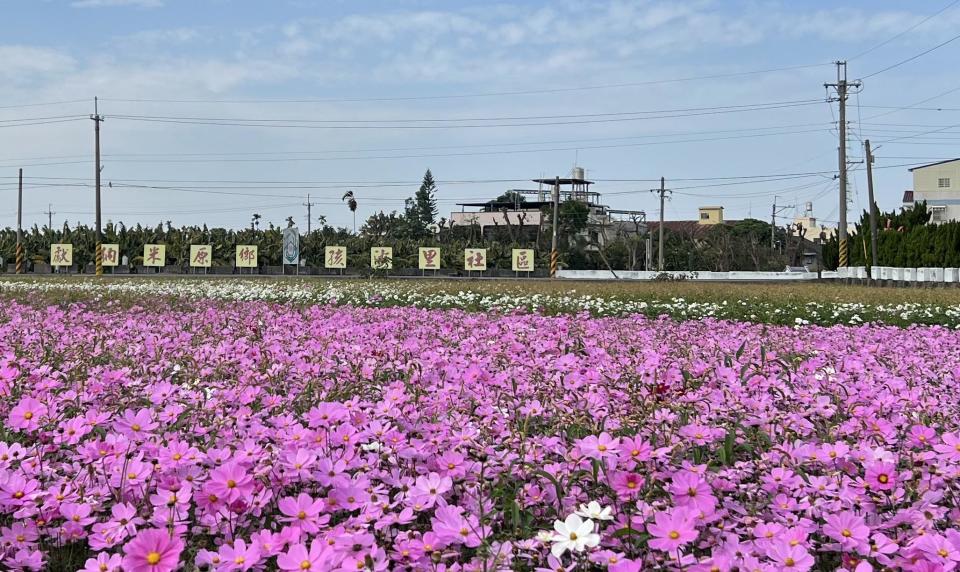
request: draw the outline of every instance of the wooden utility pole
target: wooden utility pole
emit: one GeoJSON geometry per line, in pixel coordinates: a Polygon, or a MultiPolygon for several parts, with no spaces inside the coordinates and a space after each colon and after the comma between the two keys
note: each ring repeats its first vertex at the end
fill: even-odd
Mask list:
{"type": "Polygon", "coordinates": [[[22,211],[23,205],[22,201],[23,197],[23,169],[20,167],[18,181],[18,200],[17,223],[17,232],[16,255],[15,261],[16,265],[16,273],[21,275],[24,271],[24,257],[22,239],[22,211]]]}
{"type": "Polygon", "coordinates": [[[651,192],[658,192],[660,200],[660,208],[658,234],[658,271],[663,272],[664,268],[664,221],[665,199],[665,194],[670,191],[665,188],[665,178],[661,177],[661,184],[659,189],[652,189],[651,192]]]}
{"type": "Polygon", "coordinates": [[[101,175],[100,126],[103,120],[98,111],[98,100],[95,96],[95,113],[90,117],[95,123],[95,214],[96,236],[96,244],[95,267],[97,276],[102,276],[103,272],[102,247],[101,204],[101,175]]]}
{"type": "Polygon", "coordinates": [[[874,275],[873,267],[879,265],[878,250],[877,210],[875,204],[872,166],[874,159],[869,138],[864,142],[865,150],[865,157],[867,174],[869,209],[869,216],[871,243],[871,253],[870,278],[877,279],[874,275]]]}
{"type": "Polygon", "coordinates": [[[559,177],[556,177],[553,192],[553,212],[552,237],[550,263],[550,278],[556,278],[558,270],[558,225],[559,207],[560,185],[559,177]]]}
{"type": "MultiPolygon", "coordinates": [[[[839,120],[838,124],[839,140],[839,226],[838,230],[839,246],[839,267],[845,267],[849,266],[847,236],[847,204],[848,200],[847,189],[846,122],[846,102],[850,87],[858,88],[862,85],[859,81],[851,82],[847,81],[846,61],[837,61],[837,83],[824,85],[828,88],[832,87],[836,89],[839,108],[839,120]]],[[[832,98],[827,101],[834,101],[832,98]]]]}

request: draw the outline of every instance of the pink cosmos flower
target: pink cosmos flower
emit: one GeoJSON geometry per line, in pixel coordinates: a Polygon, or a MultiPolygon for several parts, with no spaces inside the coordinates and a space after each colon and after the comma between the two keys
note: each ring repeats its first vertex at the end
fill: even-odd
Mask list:
{"type": "Polygon", "coordinates": [[[479,535],[479,522],[475,516],[464,517],[462,508],[454,506],[445,506],[437,509],[434,517],[431,522],[433,531],[441,541],[451,544],[463,544],[471,548],[479,547],[482,541],[479,535]]]}
{"type": "Polygon", "coordinates": [[[9,413],[7,424],[10,427],[21,430],[32,431],[39,428],[41,420],[47,415],[47,407],[37,400],[31,397],[22,397],[9,413]]]}
{"type": "Polygon", "coordinates": [[[95,558],[90,558],[86,561],[85,566],[81,572],[121,572],[122,568],[122,557],[118,554],[109,554],[101,551],[95,558]]]}
{"type": "Polygon", "coordinates": [[[814,564],[814,559],[803,546],[792,546],[787,543],[781,542],[775,542],[768,550],[768,554],[777,564],[779,569],[787,571],[792,571],[805,572],[811,569],[814,564]]]}
{"type": "Polygon", "coordinates": [[[280,520],[309,533],[319,532],[320,526],[329,521],[329,517],[320,518],[320,516],[324,509],[324,500],[314,500],[309,494],[302,493],[295,498],[291,497],[285,497],[279,500],[278,506],[284,517],[280,520]]]}
{"type": "Polygon", "coordinates": [[[956,462],[960,461],[960,432],[954,432],[952,433],[944,433],[941,437],[941,443],[934,445],[934,450],[942,456],[946,460],[956,462]]]}
{"type": "Polygon", "coordinates": [[[673,475],[672,481],[668,489],[672,496],[676,506],[686,507],[698,511],[711,512],[716,505],[716,498],[711,494],[712,490],[709,484],[698,474],[691,471],[682,471],[673,475]]]}
{"type": "Polygon", "coordinates": [[[865,523],[862,517],[852,512],[846,511],[828,516],[823,531],[827,536],[839,542],[843,550],[859,550],[866,547],[870,532],[870,528],[865,523]]]}
{"type": "Polygon", "coordinates": [[[43,569],[45,561],[43,553],[39,550],[34,550],[23,549],[16,551],[12,558],[8,558],[3,562],[8,565],[10,569],[18,572],[23,571],[39,572],[43,569]]]}
{"type": "Polygon", "coordinates": [[[645,483],[645,479],[637,473],[625,471],[616,471],[611,478],[611,486],[620,498],[628,499],[634,498],[640,494],[645,483]]]}
{"type": "Polygon", "coordinates": [[[259,547],[256,543],[249,545],[242,539],[237,539],[232,546],[228,544],[221,547],[219,554],[222,563],[218,570],[222,570],[226,572],[244,572],[258,566],[261,560],[261,552],[259,547]]]}
{"type": "Polygon", "coordinates": [[[333,555],[328,544],[320,539],[315,539],[311,544],[309,549],[303,544],[296,544],[290,547],[288,551],[279,555],[276,560],[280,570],[286,572],[327,572],[331,570],[331,560],[333,555]]]}
{"type": "Polygon", "coordinates": [[[872,490],[887,491],[891,490],[896,486],[897,478],[897,471],[896,467],[893,463],[885,462],[875,462],[868,465],[866,472],[866,480],[872,490]]]}
{"type": "Polygon", "coordinates": [[[232,503],[239,500],[247,501],[251,498],[255,483],[247,469],[235,462],[230,462],[210,472],[210,479],[206,485],[207,492],[216,496],[221,502],[232,503]]]}
{"type": "Polygon", "coordinates": [[[123,547],[124,552],[123,567],[125,572],[171,572],[179,566],[179,558],[184,545],[179,538],[170,536],[167,531],[159,529],[148,529],[141,532],[123,547]]]}
{"type": "Polygon", "coordinates": [[[589,436],[579,440],[575,444],[584,457],[599,460],[616,457],[618,453],[620,445],[620,439],[611,437],[607,432],[603,432],[598,436],[589,436]]]}
{"type": "Polygon", "coordinates": [[[684,508],[675,508],[671,512],[659,511],[654,516],[654,524],[647,524],[647,530],[654,538],[650,539],[649,546],[654,549],[666,552],[674,552],[679,548],[695,540],[698,536],[695,526],[696,519],[693,513],[684,508]]]}

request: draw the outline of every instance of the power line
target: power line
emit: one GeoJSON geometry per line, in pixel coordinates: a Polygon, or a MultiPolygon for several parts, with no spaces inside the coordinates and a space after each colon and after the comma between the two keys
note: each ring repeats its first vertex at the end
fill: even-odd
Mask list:
{"type": "Polygon", "coordinates": [[[131,103],[216,104],[286,104],[372,102],[434,100],[549,94],[622,88],[738,77],[819,67],[832,64],[826,63],[812,63],[740,72],[736,72],[656,80],[610,84],[584,85],[575,87],[534,90],[490,92],[425,96],[354,98],[324,98],[286,99],[156,99],[144,98],[122,99],[105,99],[104,101],[131,103]]]}
{"type": "Polygon", "coordinates": [[[75,100],[67,100],[47,102],[24,104],[6,105],[0,106],[0,109],[7,109],[28,108],[44,106],[51,106],[81,103],[89,103],[88,99],[79,99],[75,100]]]}
{"type": "Polygon", "coordinates": [[[954,1],[945,6],[935,13],[928,16],[912,26],[874,46],[847,59],[849,61],[859,58],[876,50],[892,42],[919,27],[930,20],[946,11],[959,3],[960,3],[960,0],[954,0],[954,1]]]}
{"type": "Polygon", "coordinates": [[[960,38],[960,33],[939,44],[903,60],[864,76],[860,78],[862,80],[870,78],[915,60],[940,48],[960,38]]]}
{"type": "MultiPolygon", "coordinates": [[[[345,120],[275,119],[242,119],[154,116],[132,115],[111,115],[110,118],[116,120],[174,124],[270,128],[321,129],[381,130],[392,129],[411,130],[513,127],[554,126],[613,123],[687,117],[692,117],[774,110],[807,106],[822,103],[819,99],[777,104],[762,104],[751,107],[719,107],[691,113],[670,113],[637,117],[622,117],[602,119],[588,119],[564,121],[546,121],[507,123],[456,123],[457,119],[439,120],[451,122],[443,125],[429,124],[359,124],[345,120]]],[[[412,122],[423,120],[405,120],[412,122]]]]}

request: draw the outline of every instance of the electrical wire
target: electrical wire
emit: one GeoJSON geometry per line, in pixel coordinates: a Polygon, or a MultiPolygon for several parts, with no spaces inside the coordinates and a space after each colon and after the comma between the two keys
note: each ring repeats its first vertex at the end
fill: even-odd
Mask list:
{"type": "Polygon", "coordinates": [[[847,61],[851,61],[857,59],[878,49],[894,41],[924,24],[935,17],[943,13],[958,4],[960,0],[954,0],[954,1],[945,6],[938,11],[928,16],[912,26],[874,46],[847,59],[847,61]]]}
{"type": "Polygon", "coordinates": [[[955,41],[960,38],[960,34],[958,34],[945,41],[910,57],[869,74],[861,77],[860,80],[865,80],[883,73],[915,60],[934,51],[955,41]]]}

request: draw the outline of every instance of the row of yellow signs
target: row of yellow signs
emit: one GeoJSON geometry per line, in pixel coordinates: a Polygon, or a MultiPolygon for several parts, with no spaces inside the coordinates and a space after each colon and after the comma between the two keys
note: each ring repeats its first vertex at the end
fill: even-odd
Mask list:
{"type": "MultiPolygon", "coordinates": [[[[256,245],[237,245],[235,256],[235,266],[241,268],[254,268],[258,266],[258,251],[256,245]]],[[[468,271],[483,271],[487,269],[487,258],[486,249],[464,249],[464,269],[468,271]]],[[[534,268],[534,251],[530,249],[512,249],[512,270],[518,272],[532,272],[534,268]]],[[[212,266],[212,245],[191,245],[190,250],[190,267],[206,268],[212,266]]],[[[343,246],[326,246],[325,251],[325,267],[332,269],[344,269],[347,265],[347,249],[343,246]]],[[[73,262],[73,244],[51,244],[51,266],[71,266],[73,262]]],[[[440,270],[440,248],[422,246],[419,250],[419,269],[424,270],[440,270]]],[[[371,251],[371,267],[380,270],[393,269],[393,253],[391,247],[373,247],[371,251]]],[[[165,265],[165,244],[149,244],[144,246],[143,261],[144,266],[160,267],[165,265]]],[[[119,244],[103,244],[101,249],[103,266],[117,266],[119,262],[119,244]]]]}
{"type": "MultiPolygon", "coordinates": [[[[143,266],[161,267],[165,265],[166,255],[165,249],[167,245],[159,244],[149,244],[144,246],[143,261],[143,266]]],[[[61,244],[51,244],[51,266],[73,266],[73,249],[72,244],[61,244]]],[[[236,266],[243,268],[253,268],[257,266],[258,254],[257,245],[237,245],[236,250],[236,266]]],[[[190,252],[190,267],[210,267],[212,263],[212,245],[191,245],[190,252]]],[[[102,262],[103,266],[116,266],[120,265],[119,244],[103,244],[101,248],[102,262]]]]}

